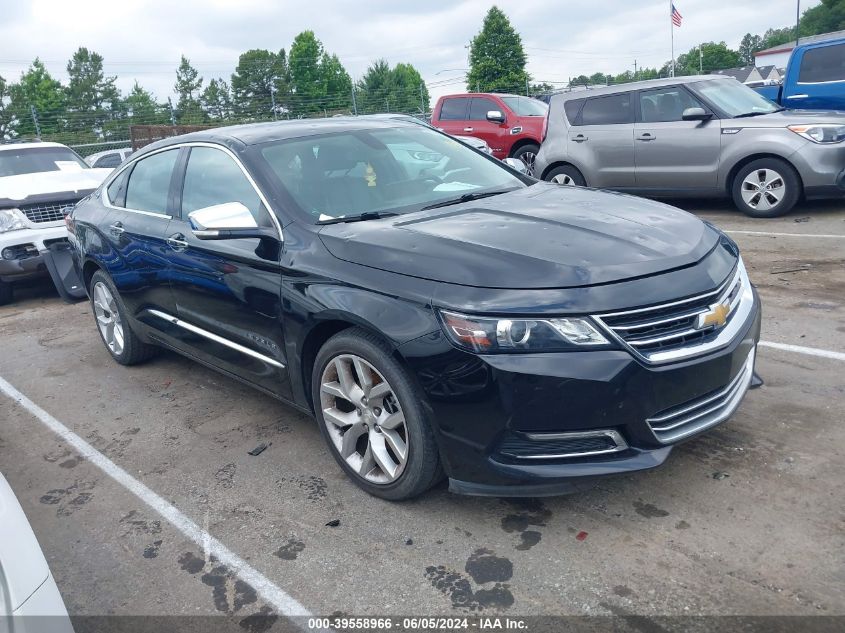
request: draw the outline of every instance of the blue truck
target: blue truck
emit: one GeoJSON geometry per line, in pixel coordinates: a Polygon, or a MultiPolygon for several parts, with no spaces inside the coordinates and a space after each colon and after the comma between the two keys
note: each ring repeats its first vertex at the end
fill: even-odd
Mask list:
{"type": "Polygon", "coordinates": [[[759,93],[786,108],[793,109],[834,110],[845,110],[845,38],[798,45],[792,52],[781,84],[755,88],[759,93]]]}

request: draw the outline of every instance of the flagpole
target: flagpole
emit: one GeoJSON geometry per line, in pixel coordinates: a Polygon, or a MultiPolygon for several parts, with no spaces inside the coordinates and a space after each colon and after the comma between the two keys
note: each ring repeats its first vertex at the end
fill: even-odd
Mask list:
{"type": "Polygon", "coordinates": [[[671,77],[675,77],[674,43],[674,34],[673,11],[673,0],[669,0],[670,8],[670,29],[671,51],[671,77]]]}

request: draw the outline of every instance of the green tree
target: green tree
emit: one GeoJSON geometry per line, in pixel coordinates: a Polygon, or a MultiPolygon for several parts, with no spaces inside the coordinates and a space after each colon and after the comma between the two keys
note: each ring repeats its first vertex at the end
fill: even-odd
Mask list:
{"type": "Polygon", "coordinates": [[[169,114],[166,107],[157,103],[153,95],[142,87],[136,81],[132,89],[124,100],[123,107],[132,124],[164,124],[169,123],[169,114]]]}
{"type": "Polygon", "coordinates": [[[266,119],[278,114],[282,109],[287,93],[287,71],[286,56],[283,48],[278,54],[262,49],[254,49],[241,54],[235,71],[231,78],[232,101],[239,118],[252,119],[266,119]],[[275,114],[272,107],[275,102],[276,108],[275,114]]]}
{"type": "Polygon", "coordinates": [[[800,21],[800,32],[801,36],[808,36],[840,30],[845,30],[845,0],[822,0],[821,4],[806,10],[803,14],[800,21]]]}
{"type": "Polygon", "coordinates": [[[231,91],[227,82],[221,78],[210,80],[208,85],[203,92],[201,99],[202,107],[209,119],[216,121],[225,121],[230,119],[233,113],[233,105],[231,91]]]}
{"type": "Polygon", "coordinates": [[[297,113],[305,113],[321,111],[326,94],[320,64],[324,52],[322,44],[316,37],[313,31],[308,30],[300,33],[296,36],[291,46],[289,56],[290,97],[292,110],[297,113]]]}
{"type": "Polygon", "coordinates": [[[411,114],[423,114],[429,110],[430,96],[419,72],[412,64],[398,63],[393,69],[384,59],[379,59],[370,66],[357,85],[358,103],[359,111],[369,113],[390,111],[411,114]]]}
{"type": "Polygon", "coordinates": [[[105,77],[103,69],[103,57],[97,53],[80,46],[67,63],[69,82],[65,89],[67,113],[67,130],[78,135],[85,134],[88,138],[78,136],[77,140],[90,141],[102,134],[103,126],[109,119],[120,116],[120,94],[115,85],[116,77],[105,77]]]}
{"type": "Polygon", "coordinates": [[[520,37],[513,27],[505,14],[494,5],[485,16],[481,31],[470,41],[470,70],[467,76],[468,89],[484,92],[494,91],[503,91],[524,92],[529,76],[525,69],[527,60],[520,37]]]}
{"type": "Polygon", "coordinates": [[[178,112],[178,123],[183,124],[192,124],[203,123],[204,115],[200,102],[203,80],[196,69],[192,67],[188,59],[182,54],[179,67],[176,72],[176,79],[174,90],[178,96],[177,108],[178,112]]]}
{"type": "Polygon", "coordinates": [[[17,120],[16,132],[23,136],[35,136],[37,132],[32,113],[34,109],[42,135],[54,135],[61,131],[64,124],[65,94],[60,82],[52,77],[40,59],[36,58],[28,70],[21,75],[20,82],[9,87],[10,107],[17,120]]]}
{"type": "Polygon", "coordinates": [[[13,137],[14,133],[14,123],[15,119],[10,102],[9,86],[4,77],[0,76],[0,139],[7,139],[13,137]]]}
{"type": "Polygon", "coordinates": [[[741,62],[740,53],[727,47],[726,42],[709,42],[701,45],[701,52],[697,46],[686,53],[679,56],[676,62],[676,75],[690,75],[699,74],[700,70],[705,74],[717,70],[731,68],[739,66],[741,62]]]}
{"type": "Polygon", "coordinates": [[[755,62],[754,53],[762,49],[763,39],[760,35],[753,35],[750,33],[746,33],[743,37],[740,43],[738,52],[740,57],[740,63],[744,65],[753,65],[755,62]]]}
{"type": "Polygon", "coordinates": [[[762,37],[761,50],[781,45],[795,40],[795,31],[794,27],[785,27],[777,29],[769,28],[762,37]]]}
{"type": "Polygon", "coordinates": [[[358,108],[360,113],[374,113],[383,112],[388,109],[391,95],[393,74],[389,64],[385,59],[379,59],[371,64],[362,78],[357,82],[358,108]]]}
{"type": "Polygon", "coordinates": [[[322,107],[326,110],[349,110],[351,103],[352,79],[336,55],[323,52],[320,63],[320,74],[324,87],[325,101],[322,107]]]}

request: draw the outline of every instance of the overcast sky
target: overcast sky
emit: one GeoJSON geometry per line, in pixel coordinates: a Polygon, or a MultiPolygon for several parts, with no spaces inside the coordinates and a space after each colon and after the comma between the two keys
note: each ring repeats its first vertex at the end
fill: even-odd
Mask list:
{"type": "MultiPolygon", "coordinates": [[[[288,49],[295,34],[312,28],[328,50],[337,54],[355,80],[363,74],[370,62],[382,56],[391,63],[411,62],[419,69],[434,96],[463,89],[463,74],[467,66],[467,43],[480,29],[483,16],[492,3],[481,0],[211,0],[0,0],[0,75],[14,81],[37,55],[54,75],[65,81],[67,60],[78,46],[85,46],[104,55],[106,73],[118,76],[118,85],[125,93],[136,79],[162,99],[170,95],[180,54],[185,54],[207,80],[221,75],[228,80],[240,53],[251,48],[288,49]]],[[[574,76],[596,72],[618,73],[637,65],[658,66],[670,58],[669,0],[502,0],[498,2],[521,35],[529,61],[528,69],[535,81],[564,82],[574,76]]],[[[676,6],[683,16],[683,27],[675,29],[675,56],[704,41],[723,41],[735,48],[745,32],[762,34],[767,28],[794,25],[796,0],[676,0],[676,6]]],[[[818,4],[820,0],[801,0],[802,9],[818,4]]]]}

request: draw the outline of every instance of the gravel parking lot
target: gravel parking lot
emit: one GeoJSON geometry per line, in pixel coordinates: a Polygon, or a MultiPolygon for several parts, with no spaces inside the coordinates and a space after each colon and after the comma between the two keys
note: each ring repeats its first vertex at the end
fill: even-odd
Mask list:
{"type": "Polygon", "coordinates": [[[733,420],[677,448],[662,469],[603,481],[592,490],[568,497],[517,500],[456,497],[441,487],[410,503],[390,504],[368,496],[350,482],[330,456],[310,419],[251,389],[168,352],[142,367],[125,368],[113,363],[98,337],[88,304],[64,305],[47,286],[19,292],[17,302],[0,309],[0,376],[134,478],[147,486],[251,567],[253,577],[215,559],[215,542],[197,543],[59,437],[28,410],[0,393],[0,466],[29,516],[71,615],[231,614],[248,629],[248,616],[277,609],[251,578],[266,579],[313,614],[368,614],[637,615],[640,631],[662,630],[653,617],[671,615],[845,615],[845,389],[845,206],[841,203],[807,204],[783,219],[754,221],[717,202],[703,207],[678,203],[727,231],[736,239],[764,303],[763,341],[838,352],[830,358],[761,346],[757,368],[766,386],[749,393],[733,420]],[[262,441],[273,444],[257,457],[247,453],[262,441]]]}

